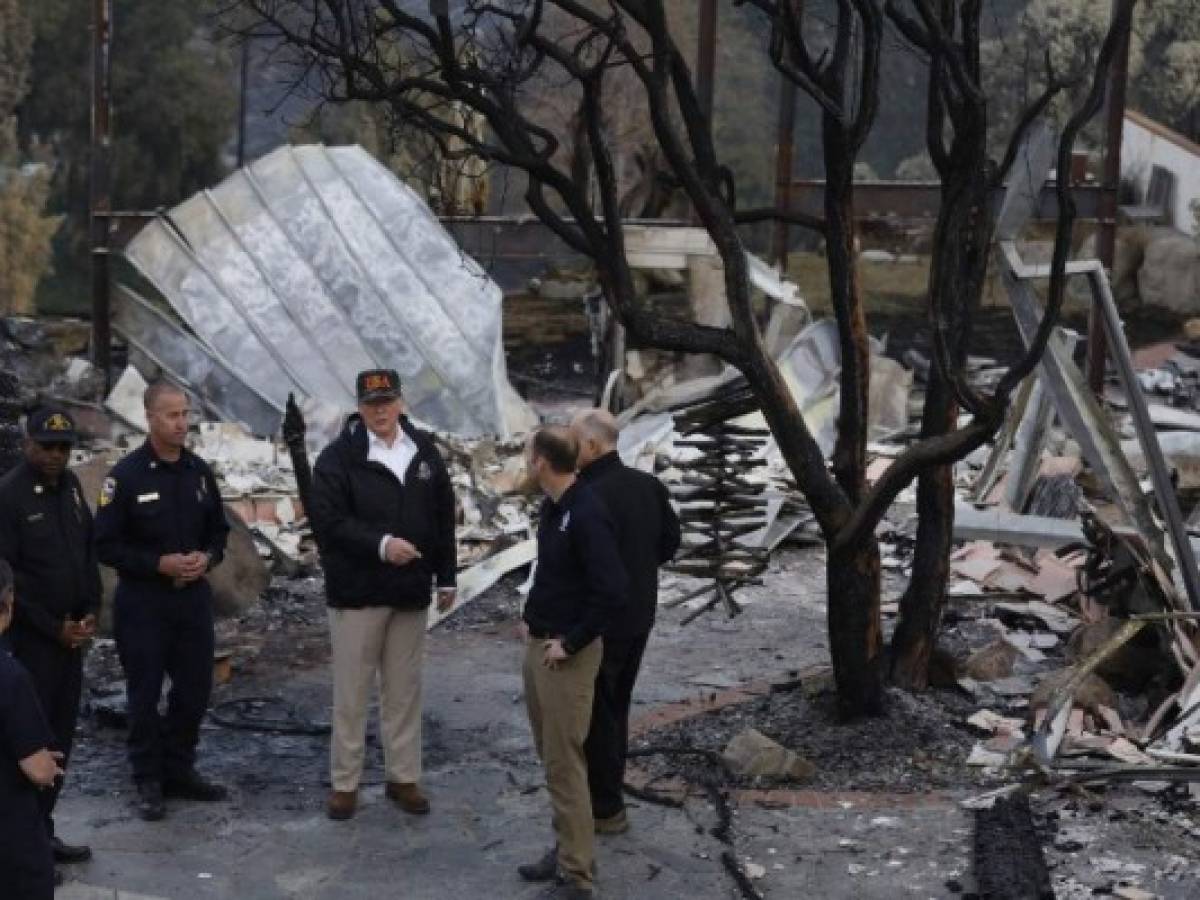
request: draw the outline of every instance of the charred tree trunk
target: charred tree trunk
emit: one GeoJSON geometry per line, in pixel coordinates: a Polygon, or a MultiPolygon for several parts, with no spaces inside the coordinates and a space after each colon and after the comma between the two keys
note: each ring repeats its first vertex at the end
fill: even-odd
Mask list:
{"type": "MultiPolygon", "coordinates": [[[[858,151],[844,125],[826,113],[823,123],[824,158],[826,162],[825,220],[826,250],[832,305],[838,321],[841,350],[840,398],[837,439],[831,461],[832,472],[851,507],[861,502],[865,487],[866,453],[869,430],[870,349],[857,264],[857,246],[853,199],[853,165],[858,151]]],[[[845,718],[882,714],[884,703],[881,661],[880,558],[874,534],[848,547],[826,528],[829,551],[827,581],[827,613],[831,655],[838,692],[839,713],[845,718]]]]}
{"type": "Polygon", "coordinates": [[[856,236],[853,203],[853,163],[855,152],[841,126],[826,115],[824,126],[824,155],[828,166],[824,204],[826,221],[825,238],[832,306],[838,321],[841,350],[840,400],[837,441],[831,461],[835,478],[853,505],[861,499],[865,482],[870,364],[869,343],[856,258],[856,236]]]}
{"type": "MultiPolygon", "coordinates": [[[[911,690],[924,690],[929,684],[929,666],[939,633],[949,574],[949,557],[953,540],[954,504],[953,466],[943,465],[928,470],[919,477],[917,492],[918,521],[915,556],[910,581],[900,601],[900,618],[892,639],[891,680],[899,686],[911,690]]],[[[932,368],[923,413],[921,436],[925,438],[948,433],[955,427],[959,408],[952,387],[936,365],[932,368]]]]}
{"type": "Polygon", "coordinates": [[[877,542],[873,539],[843,547],[830,545],[827,567],[827,615],[831,655],[837,687],[839,715],[847,719],[868,715],[881,715],[884,709],[882,650],[880,623],[880,556],[877,542]]]}
{"type": "Polygon", "coordinates": [[[846,719],[881,714],[884,709],[884,670],[882,659],[880,551],[873,533],[858,541],[838,541],[851,520],[852,508],[836,485],[828,479],[821,450],[804,427],[789,390],[778,369],[761,353],[747,367],[746,374],[782,454],[796,477],[810,486],[806,494],[827,541],[827,613],[830,652],[837,690],[839,714],[846,719]]]}
{"type": "MultiPolygon", "coordinates": [[[[986,113],[983,107],[962,115],[960,128],[949,148],[942,147],[942,108],[936,79],[931,76],[929,100],[934,127],[930,133],[930,151],[942,178],[942,202],[934,233],[935,248],[931,262],[929,303],[932,320],[946,329],[942,341],[935,341],[935,352],[943,358],[931,368],[922,420],[921,438],[930,440],[955,431],[960,407],[956,387],[946,373],[964,371],[974,321],[985,284],[992,233],[989,194],[992,166],[988,163],[986,113]]],[[[912,574],[900,604],[900,619],[892,639],[891,678],[896,684],[916,691],[928,687],[930,665],[941,623],[949,576],[949,556],[953,541],[954,507],[953,465],[939,465],[927,469],[919,476],[917,494],[918,527],[912,574]]],[[[972,59],[973,75],[979,75],[972,59]]]]}

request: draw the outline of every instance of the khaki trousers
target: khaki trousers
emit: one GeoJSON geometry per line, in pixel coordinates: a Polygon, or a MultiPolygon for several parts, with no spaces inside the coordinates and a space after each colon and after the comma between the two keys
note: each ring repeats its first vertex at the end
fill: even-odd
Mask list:
{"type": "Polygon", "coordinates": [[[542,640],[532,639],[528,642],[523,669],[525,697],[536,749],[544,765],[553,813],[553,826],[557,842],[559,868],[574,884],[590,889],[593,885],[594,853],[594,825],[584,745],[590,726],[594,686],[602,656],[602,644],[599,638],[552,670],[542,664],[544,652],[542,640]]]}
{"type": "Polygon", "coordinates": [[[372,688],[378,678],[380,699],[380,738],[383,746],[387,781],[416,784],[421,777],[421,671],[427,619],[427,610],[397,610],[386,607],[370,607],[362,609],[330,609],[329,614],[333,669],[333,713],[331,743],[331,780],[334,791],[356,792],[363,772],[367,711],[372,688]]]}

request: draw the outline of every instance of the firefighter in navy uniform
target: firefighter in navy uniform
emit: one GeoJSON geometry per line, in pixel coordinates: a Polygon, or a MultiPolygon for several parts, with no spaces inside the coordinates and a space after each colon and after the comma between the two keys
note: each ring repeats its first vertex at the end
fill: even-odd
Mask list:
{"type": "Polygon", "coordinates": [[[129,721],[128,752],[138,793],[138,813],[149,822],[165,816],[164,797],[200,801],[225,800],[226,789],[201,777],[195,770],[196,747],[211,693],[214,643],[212,592],[205,576],[223,557],[229,530],[216,481],[208,465],[185,447],[190,415],[188,399],[179,387],[160,381],[146,389],[144,402],[150,430],[148,440],[114,467],[102,489],[96,517],[96,539],[99,561],[116,569],[120,578],[114,601],[114,633],[126,677],[129,721]],[[158,709],[163,682],[168,675],[172,684],[165,716],[158,709]]]}
{"type": "Polygon", "coordinates": [[[5,634],[13,616],[13,573],[7,562],[0,558],[0,895],[7,900],[51,900],[54,894],[55,880],[52,852],[37,794],[53,788],[62,777],[61,754],[50,749],[54,739],[43,715],[29,674],[11,654],[5,634]]]}
{"type": "MultiPolygon", "coordinates": [[[[72,747],[81,698],[84,648],[94,638],[101,597],[101,585],[93,541],[93,519],[76,476],[67,469],[76,436],[75,424],[65,412],[43,407],[27,416],[24,460],[0,481],[0,556],[11,564],[15,577],[14,622],[9,636],[12,651],[31,676],[43,712],[54,734],[54,749],[68,759],[72,747]]],[[[52,815],[61,786],[60,781],[38,797],[57,863],[80,863],[92,858],[89,847],[67,845],[56,836],[52,815]]]]}

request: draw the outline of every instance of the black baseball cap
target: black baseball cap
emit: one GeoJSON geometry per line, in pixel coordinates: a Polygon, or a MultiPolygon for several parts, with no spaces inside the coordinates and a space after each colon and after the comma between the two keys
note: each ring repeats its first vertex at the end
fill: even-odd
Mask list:
{"type": "Polygon", "coordinates": [[[26,431],[29,438],[38,443],[74,444],[78,438],[74,421],[66,412],[49,407],[40,407],[28,415],[26,425],[26,431]]]}
{"type": "Polygon", "coordinates": [[[397,372],[389,369],[373,369],[360,372],[356,379],[356,393],[358,402],[396,399],[401,396],[401,382],[397,372]]]}

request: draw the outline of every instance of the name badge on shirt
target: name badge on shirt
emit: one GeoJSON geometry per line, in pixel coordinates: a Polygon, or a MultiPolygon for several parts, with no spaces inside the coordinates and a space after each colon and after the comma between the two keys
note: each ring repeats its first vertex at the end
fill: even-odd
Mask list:
{"type": "Polygon", "coordinates": [[[431,468],[427,462],[423,461],[419,465],[416,472],[417,478],[421,480],[429,480],[432,476],[432,472],[431,468]]]}
{"type": "Polygon", "coordinates": [[[41,521],[44,517],[44,513],[38,512],[27,517],[27,522],[36,522],[41,521]]]}
{"type": "Polygon", "coordinates": [[[570,521],[570,510],[565,512],[560,524],[560,532],[566,532],[568,528],[570,521]]]}
{"type": "Polygon", "coordinates": [[[152,493],[141,494],[137,496],[137,502],[140,504],[152,502],[156,501],[160,499],[160,494],[157,492],[150,492],[152,493]]]}

